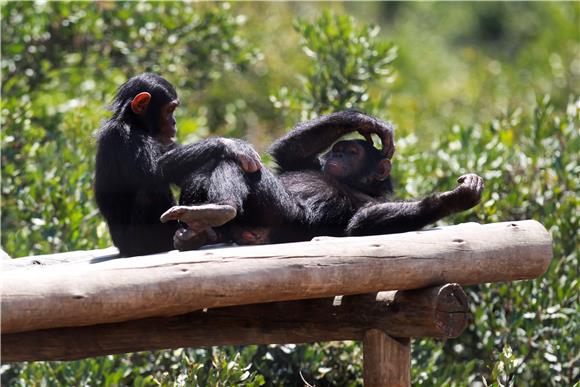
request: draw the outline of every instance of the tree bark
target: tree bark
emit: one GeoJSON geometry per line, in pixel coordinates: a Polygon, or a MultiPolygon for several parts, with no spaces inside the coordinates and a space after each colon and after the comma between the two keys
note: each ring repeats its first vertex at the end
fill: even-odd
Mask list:
{"type": "Polygon", "coordinates": [[[545,272],[552,258],[551,238],[545,228],[535,220],[484,225],[466,224],[427,231],[378,236],[345,238],[289,244],[241,247],[155,255],[111,260],[100,263],[56,265],[3,272],[0,277],[2,284],[2,333],[9,333],[59,327],[93,325],[160,316],[178,315],[199,309],[270,302],[327,297],[339,294],[360,294],[388,290],[416,289],[452,282],[463,285],[534,278],[545,272]]]}
{"type": "Polygon", "coordinates": [[[211,309],[173,317],[155,318],[119,323],[83,327],[61,328],[1,335],[1,357],[3,362],[50,360],[69,360],[118,353],[174,348],[232,345],[300,343],[340,340],[362,340],[366,331],[377,328],[392,336],[452,338],[460,335],[467,323],[467,298],[462,288],[454,283],[432,288],[408,291],[392,291],[361,295],[299,301],[293,301],[211,309]]]}

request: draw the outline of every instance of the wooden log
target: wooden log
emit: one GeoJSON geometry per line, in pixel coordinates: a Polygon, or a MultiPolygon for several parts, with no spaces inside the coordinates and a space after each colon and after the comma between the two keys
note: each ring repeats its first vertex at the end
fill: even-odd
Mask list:
{"type": "Polygon", "coordinates": [[[253,246],[157,255],[111,260],[94,264],[67,265],[65,271],[59,265],[23,270],[1,272],[2,292],[2,333],[8,333],[59,327],[92,325],[151,317],[178,315],[198,309],[290,300],[327,297],[339,294],[361,294],[386,290],[423,288],[455,281],[463,285],[534,278],[545,272],[552,258],[551,239],[544,227],[535,220],[484,225],[467,224],[428,231],[379,236],[348,238],[280,245],[253,246]]]}
{"type": "Polygon", "coordinates": [[[408,291],[393,291],[371,294],[298,301],[293,301],[211,309],[174,317],[146,319],[135,321],[94,326],[51,329],[2,335],[1,357],[3,362],[50,360],[70,360],[109,354],[173,348],[233,345],[300,343],[340,340],[362,340],[365,332],[370,329],[379,329],[393,336],[450,338],[459,336],[467,324],[467,298],[462,288],[456,284],[447,284],[439,287],[408,291]]]}
{"type": "Polygon", "coordinates": [[[8,262],[12,260],[12,257],[5,251],[1,248],[0,249],[0,264],[6,262],[8,262]]]}
{"type": "Polygon", "coordinates": [[[406,338],[400,339],[396,339],[391,337],[382,331],[377,329],[372,329],[365,333],[363,344],[363,375],[365,387],[407,387],[411,385],[410,381],[411,351],[410,339],[406,338]]]}
{"type": "Polygon", "coordinates": [[[16,258],[0,261],[0,267],[2,271],[5,271],[19,269],[34,268],[38,266],[43,266],[70,263],[94,263],[103,262],[107,260],[118,258],[118,249],[114,247],[108,247],[110,248],[82,251],[77,251],[62,253],[42,255],[28,257],[16,258]]]}

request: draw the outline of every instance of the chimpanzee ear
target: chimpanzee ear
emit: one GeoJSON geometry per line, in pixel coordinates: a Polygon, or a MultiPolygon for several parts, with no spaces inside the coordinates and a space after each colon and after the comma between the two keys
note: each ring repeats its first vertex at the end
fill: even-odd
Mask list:
{"type": "Polygon", "coordinates": [[[376,178],[378,181],[382,181],[387,179],[390,175],[391,167],[391,162],[390,160],[385,158],[380,161],[377,167],[376,172],[376,178]]]}
{"type": "Polygon", "coordinates": [[[148,106],[151,99],[151,94],[147,92],[141,92],[135,96],[131,103],[131,108],[134,113],[138,115],[144,115],[147,111],[148,106]]]}

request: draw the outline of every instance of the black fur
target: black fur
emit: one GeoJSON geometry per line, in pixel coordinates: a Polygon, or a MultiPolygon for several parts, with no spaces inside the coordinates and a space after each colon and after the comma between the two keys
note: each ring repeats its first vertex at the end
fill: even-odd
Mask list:
{"type": "Polygon", "coordinates": [[[251,148],[240,141],[224,141],[218,138],[212,138],[193,144],[182,146],[174,144],[165,146],[155,140],[154,136],[159,133],[159,117],[161,109],[167,103],[177,99],[177,94],[171,84],[159,75],[147,73],[132,78],[119,88],[111,106],[113,113],[111,118],[104,123],[97,135],[97,149],[94,187],[97,204],[108,225],[111,237],[123,256],[130,256],[156,253],[173,249],[173,236],[179,225],[174,221],[163,224],[159,220],[160,215],[176,203],[170,188],[170,183],[178,183],[193,170],[213,160],[235,158],[236,152],[250,152],[251,148]],[[149,92],[152,97],[144,120],[133,113],[130,103],[139,92],[149,92]]]}
{"type": "Polygon", "coordinates": [[[389,202],[386,197],[393,191],[390,179],[375,180],[372,173],[380,161],[392,157],[394,152],[393,129],[389,124],[360,112],[344,111],[320,117],[314,120],[300,124],[293,130],[273,144],[270,151],[278,165],[277,177],[265,167],[255,174],[244,175],[236,164],[231,162],[220,162],[205,166],[188,179],[188,184],[182,188],[182,204],[209,203],[230,203],[237,208],[239,216],[219,231],[238,242],[236,230],[245,230],[255,227],[265,227],[272,230],[267,242],[275,243],[308,240],[317,235],[344,236],[349,235],[367,235],[404,232],[419,229],[453,212],[472,207],[478,202],[482,184],[479,178],[480,190],[476,192],[461,186],[454,191],[432,195],[421,200],[409,202],[389,202]],[[319,156],[343,135],[358,130],[387,134],[386,156],[365,141],[355,140],[364,150],[364,168],[342,179],[333,178],[322,171],[327,155],[319,156]]]}

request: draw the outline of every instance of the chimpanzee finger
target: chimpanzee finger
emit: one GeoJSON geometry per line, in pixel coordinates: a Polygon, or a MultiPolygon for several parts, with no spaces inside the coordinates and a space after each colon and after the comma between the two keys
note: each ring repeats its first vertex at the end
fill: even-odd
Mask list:
{"type": "Polygon", "coordinates": [[[245,157],[242,163],[242,167],[246,173],[252,173],[256,172],[259,168],[259,164],[254,161],[253,159],[245,157]]]}
{"type": "Polygon", "coordinates": [[[372,135],[369,133],[364,133],[362,134],[366,141],[371,145],[375,144],[374,143],[373,138],[372,140],[372,135]]]}
{"type": "Polygon", "coordinates": [[[253,161],[254,167],[254,172],[260,170],[262,166],[261,160],[260,156],[256,153],[257,159],[256,157],[253,161]]]}
{"type": "Polygon", "coordinates": [[[463,175],[459,177],[458,176],[457,183],[461,183],[460,184],[464,182],[467,176],[468,175],[463,175]]]}
{"type": "Polygon", "coordinates": [[[480,177],[479,176],[476,180],[475,184],[475,188],[477,192],[482,192],[484,188],[484,182],[482,178],[480,177]]]}
{"type": "Polygon", "coordinates": [[[471,190],[477,190],[477,183],[479,178],[477,175],[473,174],[469,174],[466,179],[465,185],[466,184],[469,186],[471,190]]]}
{"type": "Polygon", "coordinates": [[[257,171],[261,168],[261,165],[259,155],[258,156],[256,152],[255,157],[256,158],[249,157],[245,155],[239,155],[238,157],[238,161],[240,164],[243,170],[247,173],[253,173],[257,171]]]}
{"type": "Polygon", "coordinates": [[[382,153],[386,155],[386,156],[390,158],[393,156],[394,152],[394,143],[392,135],[388,132],[383,132],[381,135],[382,149],[382,153]]]}
{"type": "Polygon", "coordinates": [[[239,155],[238,157],[238,161],[244,172],[252,172],[253,165],[250,159],[244,155],[239,155]]]}
{"type": "Polygon", "coordinates": [[[183,240],[187,240],[195,236],[196,234],[194,231],[188,228],[182,228],[178,230],[175,232],[174,237],[183,241],[183,240]]]}
{"type": "Polygon", "coordinates": [[[478,180],[479,180],[477,176],[474,176],[470,178],[469,185],[470,189],[476,192],[478,191],[478,180]]]}
{"type": "Polygon", "coordinates": [[[209,242],[213,243],[217,241],[217,234],[213,228],[209,228],[205,230],[206,236],[207,234],[208,242],[209,242]]]}
{"type": "Polygon", "coordinates": [[[174,220],[178,220],[185,212],[185,208],[182,206],[173,206],[165,212],[160,216],[160,221],[163,223],[174,220]]]}

